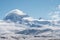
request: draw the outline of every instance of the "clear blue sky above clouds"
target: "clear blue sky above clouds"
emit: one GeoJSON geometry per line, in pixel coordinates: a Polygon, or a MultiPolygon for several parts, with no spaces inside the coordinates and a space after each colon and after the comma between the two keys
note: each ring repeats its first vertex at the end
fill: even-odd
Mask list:
{"type": "Polygon", "coordinates": [[[19,9],[23,11],[30,16],[35,17],[33,18],[37,18],[41,17],[45,19],[49,19],[48,15],[50,12],[55,10],[57,5],[60,5],[60,0],[0,0],[0,19],[2,19],[6,13],[10,11],[11,10],[15,9],[19,9]]]}

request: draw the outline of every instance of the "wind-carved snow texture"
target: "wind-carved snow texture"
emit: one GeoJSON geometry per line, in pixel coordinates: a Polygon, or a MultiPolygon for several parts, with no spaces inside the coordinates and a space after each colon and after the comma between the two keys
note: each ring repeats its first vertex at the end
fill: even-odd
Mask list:
{"type": "Polygon", "coordinates": [[[47,20],[40,18],[42,19],[35,19],[26,14],[22,11],[17,9],[15,9],[9,12],[4,16],[6,17],[2,19],[4,20],[0,20],[0,40],[46,40],[57,39],[55,40],[60,39],[60,21],[58,20],[47,20]]]}

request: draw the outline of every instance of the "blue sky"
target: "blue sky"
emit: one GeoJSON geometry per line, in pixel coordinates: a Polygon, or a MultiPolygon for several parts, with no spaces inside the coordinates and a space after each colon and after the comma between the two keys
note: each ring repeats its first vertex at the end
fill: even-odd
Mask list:
{"type": "Polygon", "coordinates": [[[27,14],[32,17],[37,18],[41,17],[45,19],[49,19],[49,15],[48,15],[51,11],[55,11],[57,6],[60,5],[60,0],[0,0],[0,19],[2,19],[6,13],[10,11],[11,10],[15,9],[19,9],[23,11],[27,14]]]}

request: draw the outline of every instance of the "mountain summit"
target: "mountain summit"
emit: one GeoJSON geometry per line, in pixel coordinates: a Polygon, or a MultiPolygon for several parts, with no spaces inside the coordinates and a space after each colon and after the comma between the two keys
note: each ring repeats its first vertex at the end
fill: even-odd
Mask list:
{"type": "Polygon", "coordinates": [[[7,15],[11,13],[14,13],[20,15],[26,15],[24,12],[18,9],[13,9],[15,10],[11,10],[11,11],[7,13],[7,15]]]}
{"type": "Polygon", "coordinates": [[[15,9],[11,11],[7,13],[7,14],[4,19],[4,20],[9,21],[16,23],[23,24],[27,25],[31,27],[41,27],[40,23],[41,24],[44,25],[48,24],[49,26],[50,22],[48,21],[43,20],[42,22],[40,18],[40,20],[38,19],[34,19],[34,18],[29,16],[22,11],[18,9],[15,9]]]}
{"type": "Polygon", "coordinates": [[[18,22],[22,21],[22,18],[26,17],[30,17],[24,13],[24,12],[18,9],[14,9],[14,10],[8,12],[5,17],[4,20],[9,20],[13,22],[15,22],[20,21],[18,22]]]}

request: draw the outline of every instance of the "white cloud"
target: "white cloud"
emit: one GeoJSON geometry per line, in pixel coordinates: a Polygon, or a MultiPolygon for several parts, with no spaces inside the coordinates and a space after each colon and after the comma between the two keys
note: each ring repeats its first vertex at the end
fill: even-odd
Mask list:
{"type": "Polygon", "coordinates": [[[35,19],[31,17],[26,17],[22,19],[25,19],[23,20],[34,21],[35,19]]]}
{"type": "Polygon", "coordinates": [[[54,11],[56,12],[51,12],[50,15],[52,20],[60,20],[60,12],[58,11],[54,11]]]}
{"type": "Polygon", "coordinates": [[[15,33],[11,31],[17,30],[21,31],[26,29],[25,25],[17,24],[10,22],[12,23],[8,23],[4,21],[0,21],[0,33],[15,33]]]}
{"type": "Polygon", "coordinates": [[[60,5],[58,5],[57,8],[60,9],[60,5]]]}
{"type": "Polygon", "coordinates": [[[55,8],[58,8],[54,11],[50,12],[49,16],[50,16],[52,20],[60,20],[60,12],[59,8],[60,10],[60,5],[59,5],[55,8]]]}

